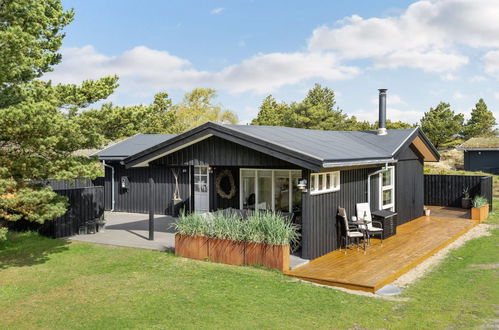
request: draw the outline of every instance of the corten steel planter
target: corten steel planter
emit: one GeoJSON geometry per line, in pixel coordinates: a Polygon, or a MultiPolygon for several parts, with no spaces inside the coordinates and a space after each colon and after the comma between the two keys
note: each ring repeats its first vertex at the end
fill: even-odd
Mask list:
{"type": "Polygon", "coordinates": [[[244,263],[248,265],[264,265],[265,249],[267,245],[268,244],[261,243],[257,243],[250,242],[246,243],[245,255],[245,259],[244,263]]]}
{"type": "Polygon", "coordinates": [[[208,238],[203,236],[194,236],[182,235],[177,233],[175,236],[175,255],[187,258],[195,259],[200,260],[206,260],[208,257],[208,238]]]}
{"type": "Polygon", "coordinates": [[[266,245],[264,251],[263,265],[270,268],[274,268],[283,271],[288,270],[289,268],[290,249],[289,245],[266,245]]]}
{"type": "Polygon", "coordinates": [[[210,238],[208,242],[208,246],[209,258],[210,261],[222,263],[232,265],[240,265],[244,264],[244,259],[245,243],[230,240],[210,238]]]}
{"type": "Polygon", "coordinates": [[[481,222],[485,221],[488,217],[489,213],[489,205],[487,204],[488,205],[484,205],[478,208],[472,208],[471,211],[471,216],[472,220],[476,220],[480,222],[481,222]]]}

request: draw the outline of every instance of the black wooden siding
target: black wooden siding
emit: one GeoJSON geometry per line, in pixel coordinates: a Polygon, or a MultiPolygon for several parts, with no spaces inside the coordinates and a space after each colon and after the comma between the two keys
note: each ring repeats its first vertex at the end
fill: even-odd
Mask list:
{"type": "MultiPolygon", "coordinates": [[[[174,207],[173,197],[175,182],[171,167],[143,167],[127,169],[123,166],[116,163],[110,165],[115,168],[115,207],[114,211],[141,213],[149,213],[149,179],[151,176],[154,180],[154,194],[155,214],[175,215],[175,209],[184,207],[189,210],[190,201],[189,167],[176,168],[179,172],[179,183],[180,195],[182,202],[178,205],[174,207]],[[121,176],[127,176],[129,180],[129,189],[122,189],[120,185],[121,176]]],[[[110,210],[112,205],[111,186],[111,169],[106,167],[105,186],[106,193],[105,200],[106,210],[110,210]]]]}
{"type": "Polygon", "coordinates": [[[266,154],[262,153],[241,145],[231,142],[215,136],[213,136],[151,162],[152,165],[161,166],[185,166],[189,165],[222,166],[229,166],[275,168],[298,168],[297,166],[266,154]]]}
{"type": "Polygon", "coordinates": [[[492,192],[492,176],[473,176],[451,175],[424,175],[424,201],[425,205],[445,206],[454,207],[461,207],[461,199],[463,196],[463,191],[466,187],[469,188],[471,197],[482,195],[488,199],[490,211],[492,208],[492,203],[493,199],[492,192]]]}
{"type": "Polygon", "coordinates": [[[68,211],[63,215],[53,220],[47,221],[43,224],[34,223],[24,220],[13,222],[7,222],[9,228],[20,231],[27,230],[37,231],[42,235],[54,238],[59,238],[72,236],[78,233],[80,226],[85,225],[86,222],[100,217],[104,212],[104,186],[95,186],[93,187],[62,189],[53,189],[57,194],[68,197],[68,211]]]}
{"type": "Polygon", "coordinates": [[[480,171],[493,174],[499,174],[499,151],[464,151],[464,169],[468,171],[480,171]]]}
{"type": "MultiPolygon", "coordinates": [[[[367,202],[367,180],[368,174],[380,169],[378,168],[364,168],[362,169],[357,169],[341,171],[340,186],[340,191],[322,194],[312,195],[308,192],[303,194],[302,199],[303,214],[302,243],[302,257],[309,259],[318,257],[339,248],[339,242],[341,235],[341,229],[337,215],[338,207],[345,207],[349,218],[356,214],[356,203],[367,202]]],[[[374,186],[371,191],[377,191],[377,186],[376,180],[371,181],[374,186]]],[[[373,195],[370,200],[373,201],[373,195]]]]}
{"type": "MultiPolygon", "coordinates": [[[[240,193],[239,189],[240,185],[239,178],[239,167],[217,167],[213,169],[212,182],[210,182],[212,188],[210,194],[212,198],[212,203],[211,209],[215,210],[222,209],[230,208],[234,208],[238,209],[240,200],[240,193]],[[215,186],[217,176],[224,170],[230,170],[234,179],[235,184],[236,188],[236,193],[234,197],[230,199],[226,199],[221,197],[217,192],[216,185],[215,186]]],[[[228,182],[223,182],[226,180],[222,180],[222,188],[225,188],[227,193],[229,186],[224,185],[228,182]]]]}
{"type": "Polygon", "coordinates": [[[424,189],[423,178],[424,174],[423,167],[424,167],[423,162],[415,150],[411,147],[409,147],[400,154],[398,161],[395,166],[395,210],[397,213],[397,226],[424,215],[424,189]]]}

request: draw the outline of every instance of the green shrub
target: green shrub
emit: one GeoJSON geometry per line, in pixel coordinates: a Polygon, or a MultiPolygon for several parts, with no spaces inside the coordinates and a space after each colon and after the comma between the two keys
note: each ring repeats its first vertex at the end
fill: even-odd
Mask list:
{"type": "Polygon", "coordinates": [[[472,202],[474,208],[478,208],[488,204],[488,201],[486,197],[479,195],[477,196],[475,196],[472,202]]]}
{"type": "Polygon", "coordinates": [[[0,242],[3,242],[7,240],[8,228],[6,227],[0,227],[0,242]]]}

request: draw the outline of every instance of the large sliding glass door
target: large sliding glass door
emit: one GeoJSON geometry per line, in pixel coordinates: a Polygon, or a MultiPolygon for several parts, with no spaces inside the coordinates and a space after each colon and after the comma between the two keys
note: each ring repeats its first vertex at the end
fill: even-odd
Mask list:
{"type": "Polygon", "coordinates": [[[241,187],[240,192],[240,204],[242,209],[249,209],[270,210],[284,212],[296,212],[301,210],[301,191],[296,187],[301,176],[301,170],[282,170],[260,169],[241,169],[240,182],[241,187]]]}

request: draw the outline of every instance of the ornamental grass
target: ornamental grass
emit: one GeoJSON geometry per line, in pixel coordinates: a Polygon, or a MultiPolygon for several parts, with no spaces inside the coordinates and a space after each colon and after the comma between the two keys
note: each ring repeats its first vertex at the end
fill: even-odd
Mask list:
{"type": "Polygon", "coordinates": [[[235,241],[257,243],[263,243],[271,245],[284,245],[297,243],[300,237],[299,228],[296,224],[293,224],[289,218],[279,213],[268,211],[260,211],[252,213],[247,219],[241,219],[240,214],[235,212],[225,211],[226,212],[208,213],[193,213],[187,214],[182,212],[174,225],[175,228],[179,234],[193,236],[204,236],[212,238],[232,240],[235,241]]]}

